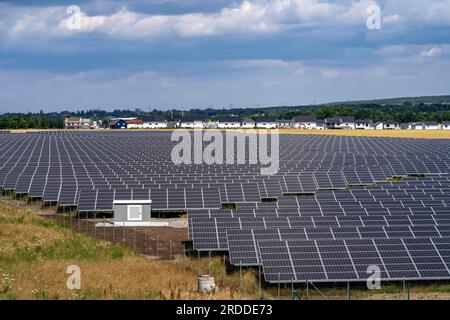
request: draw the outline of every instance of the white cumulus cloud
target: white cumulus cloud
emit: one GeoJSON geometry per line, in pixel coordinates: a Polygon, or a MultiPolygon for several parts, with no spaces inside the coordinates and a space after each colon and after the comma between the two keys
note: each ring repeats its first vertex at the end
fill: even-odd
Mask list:
{"type": "Polygon", "coordinates": [[[437,56],[441,54],[443,50],[439,47],[433,47],[428,50],[424,51],[420,53],[420,56],[426,58],[431,58],[437,56]]]}

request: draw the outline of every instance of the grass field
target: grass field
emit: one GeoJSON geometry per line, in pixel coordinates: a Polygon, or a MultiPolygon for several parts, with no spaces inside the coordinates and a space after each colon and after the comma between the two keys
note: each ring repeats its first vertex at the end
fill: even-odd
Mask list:
{"type": "MultiPolygon", "coordinates": [[[[171,261],[160,261],[136,254],[131,249],[77,233],[39,215],[41,211],[20,201],[6,200],[3,197],[0,201],[0,299],[259,299],[259,290],[258,273],[256,269],[243,269],[242,288],[238,269],[228,266],[225,273],[222,257],[213,257],[210,265],[208,258],[198,258],[180,257],[171,261]],[[210,268],[219,288],[214,294],[197,294],[197,275],[207,273],[210,268]],[[81,290],[69,290],[66,285],[67,277],[66,270],[69,265],[78,265],[81,270],[81,290]]],[[[401,284],[383,284],[381,290],[368,290],[361,286],[352,289],[352,299],[405,299],[401,284]]],[[[436,284],[414,285],[410,294],[410,299],[450,299],[450,285],[446,283],[436,284]]],[[[329,299],[346,299],[346,287],[321,286],[322,293],[329,299]]],[[[278,299],[277,286],[270,286],[263,283],[262,294],[263,299],[278,299]]],[[[280,297],[286,299],[290,296],[290,286],[281,286],[280,297]]],[[[318,292],[310,289],[309,299],[324,299],[318,292]]]]}
{"type": "MultiPolygon", "coordinates": [[[[310,134],[327,135],[350,136],[384,137],[414,138],[431,139],[450,139],[450,130],[310,130],[288,129],[280,129],[280,133],[285,134],[310,134]]],[[[45,131],[65,131],[63,130],[58,130],[54,129],[50,130],[26,129],[18,129],[16,130],[11,130],[12,133],[23,133],[45,131]]],[[[170,131],[174,129],[128,129],[124,131],[129,131],[133,132],[138,131],[170,131]]],[[[224,131],[227,129],[218,129],[224,131]]],[[[92,130],[84,130],[88,132],[92,130]]],[[[108,130],[100,130],[103,131],[110,131],[108,130]]]]}

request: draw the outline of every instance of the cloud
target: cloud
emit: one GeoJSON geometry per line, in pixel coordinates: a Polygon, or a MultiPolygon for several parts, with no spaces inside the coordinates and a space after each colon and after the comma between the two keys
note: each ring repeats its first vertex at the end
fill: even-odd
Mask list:
{"type": "Polygon", "coordinates": [[[340,76],[340,72],[338,70],[332,69],[324,69],[326,70],[322,70],[321,73],[322,77],[326,79],[334,79],[340,76]]]}
{"type": "MultiPolygon", "coordinates": [[[[448,92],[448,79],[449,61],[430,65],[427,61],[419,65],[411,58],[399,64],[395,61],[375,65],[349,68],[332,68],[320,66],[304,66],[302,74],[297,74],[296,70],[282,66],[263,69],[256,72],[236,72],[217,74],[198,74],[169,73],[147,69],[137,72],[112,69],[64,73],[23,70],[0,70],[0,112],[38,110],[45,107],[47,111],[70,109],[74,110],[99,107],[107,109],[141,107],[147,110],[148,105],[164,109],[170,107],[201,108],[210,105],[220,107],[232,104],[244,107],[260,105],[264,106],[288,104],[292,105],[339,100],[407,95],[442,94],[448,92]]],[[[230,63],[225,61],[221,62],[195,64],[194,68],[206,70],[230,63]]],[[[298,62],[285,62],[294,65],[298,62]]]]}
{"type": "Polygon", "coordinates": [[[153,104],[162,108],[168,105],[200,107],[212,104],[259,105],[309,103],[315,100],[328,101],[391,95],[432,94],[447,91],[450,51],[448,32],[450,25],[450,0],[379,0],[383,21],[381,30],[371,31],[366,28],[367,7],[376,1],[364,0],[218,0],[213,5],[201,0],[152,0],[114,1],[87,0],[81,2],[80,30],[67,29],[68,15],[66,6],[45,4],[30,6],[0,1],[0,70],[0,107],[11,106],[25,108],[29,106],[72,106],[71,101],[76,101],[78,106],[124,106],[153,104]]]}
{"type": "MultiPolygon", "coordinates": [[[[239,3],[225,7],[216,12],[196,12],[180,14],[153,14],[135,11],[131,11],[126,7],[109,14],[102,14],[90,15],[82,9],[93,7],[93,5],[82,6],[80,14],[80,28],[76,30],[69,30],[66,23],[73,18],[66,11],[67,7],[12,7],[8,5],[2,5],[0,17],[5,19],[8,25],[7,31],[12,38],[34,34],[38,34],[54,37],[64,37],[82,33],[97,33],[105,35],[135,39],[158,37],[173,35],[184,37],[198,37],[228,34],[238,35],[247,34],[268,34],[295,29],[305,29],[324,26],[339,28],[347,26],[358,26],[364,31],[367,16],[367,8],[378,2],[371,0],[362,0],[350,2],[326,2],[322,0],[246,0],[239,3]]],[[[450,24],[450,0],[435,0],[427,6],[423,5],[423,1],[417,1],[417,5],[404,5],[404,7],[393,4],[392,0],[387,0],[383,12],[383,20],[386,25],[391,25],[401,23],[415,23],[419,21],[430,24],[450,24]],[[410,8],[422,8],[419,12],[410,8]]]]}
{"type": "Polygon", "coordinates": [[[292,66],[292,63],[278,59],[242,59],[240,60],[233,60],[228,62],[229,65],[235,68],[286,68],[292,66]]]}
{"type": "Polygon", "coordinates": [[[439,47],[433,47],[428,50],[424,51],[420,53],[420,57],[429,58],[431,58],[437,56],[441,54],[443,50],[439,47]]]}

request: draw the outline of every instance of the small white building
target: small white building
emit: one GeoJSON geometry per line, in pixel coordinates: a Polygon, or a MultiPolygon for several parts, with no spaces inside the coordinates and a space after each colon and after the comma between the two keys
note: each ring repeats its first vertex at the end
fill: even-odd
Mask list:
{"type": "Polygon", "coordinates": [[[114,225],[123,226],[134,226],[132,227],[141,226],[151,226],[151,200],[114,200],[113,205],[114,214],[113,221],[114,225]]]}
{"type": "Polygon", "coordinates": [[[316,122],[316,127],[314,128],[318,130],[322,130],[326,129],[325,121],[320,119],[319,118],[316,122]]]}
{"type": "Polygon", "coordinates": [[[67,129],[90,129],[92,125],[90,119],[86,119],[79,117],[66,117],[64,121],[64,128],[67,129]]]}
{"type": "Polygon", "coordinates": [[[292,121],[287,119],[279,119],[277,120],[278,126],[278,128],[292,128],[292,121]]]}
{"type": "Polygon", "coordinates": [[[417,130],[424,130],[425,128],[425,123],[423,122],[416,122],[414,125],[414,129],[417,130]]]}
{"type": "Polygon", "coordinates": [[[150,129],[156,129],[167,128],[168,126],[167,122],[165,119],[165,118],[157,116],[148,116],[142,118],[143,122],[143,128],[150,129]]]}
{"type": "Polygon", "coordinates": [[[435,121],[429,121],[424,123],[425,124],[424,129],[427,130],[437,130],[441,129],[439,127],[439,123],[435,121]]]}
{"type": "Polygon", "coordinates": [[[256,117],[255,123],[257,128],[274,129],[278,127],[278,123],[276,118],[275,117],[263,116],[259,116],[261,117],[256,117]]]}
{"type": "Polygon", "coordinates": [[[129,120],[126,120],[127,125],[127,129],[142,129],[144,126],[144,121],[140,119],[133,119],[129,120]]]}
{"type": "Polygon", "coordinates": [[[410,130],[414,129],[414,127],[415,123],[411,122],[407,123],[400,123],[400,129],[406,130],[410,130]]]}
{"type": "Polygon", "coordinates": [[[384,122],[380,121],[381,122],[376,122],[374,125],[375,130],[383,130],[384,128],[384,122]]]}
{"type": "Polygon", "coordinates": [[[183,128],[204,128],[204,125],[205,117],[201,116],[186,116],[182,118],[180,122],[180,127],[183,128]]]}
{"type": "Polygon", "coordinates": [[[203,128],[210,128],[208,129],[218,128],[218,121],[215,121],[210,119],[206,119],[203,123],[203,128]]]}
{"type": "Polygon", "coordinates": [[[387,130],[396,130],[400,129],[400,126],[398,122],[397,121],[389,120],[384,122],[384,129],[387,130]]]}
{"type": "Polygon", "coordinates": [[[244,118],[241,123],[241,127],[244,128],[250,129],[251,128],[255,128],[255,121],[253,119],[249,118],[244,118]]]}
{"type": "Polygon", "coordinates": [[[445,121],[441,123],[441,129],[444,130],[450,130],[450,121],[445,121]]]}
{"type": "Polygon", "coordinates": [[[325,119],[325,125],[327,129],[335,129],[354,130],[355,128],[355,121],[353,117],[331,117],[333,118],[329,118],[325,119]]]}
{"type": "Polygon", "coordinates": [[[355,123],[355,129],[362,130],[371,130],[375,129],[374,124],[372,120],[369,120],[365,119],[367,120],[356,120],[355,123]]]}
{"type": "Polygon", "coordinates": [[[297,129],[316,129],[317,127],[317,121],[316,117],[310,116],[296,116],[298,117],[294,117],[292,121],[292,126],[297,129]]]}
{"type": "Polygon", "coordinates": [[[227,128],[240,128],[241,126],[241,119],[240,117],[230,116],[223,116],[218,118],[218,122],[217,127],[220,128],[226,129],[227,128]]]}
{"type": "Polygon", "coordinates": [[[354,117],[341,117],[341,123],[340,125],[341,129],[354,130],[355,128],[355,121],[354,117]]]}

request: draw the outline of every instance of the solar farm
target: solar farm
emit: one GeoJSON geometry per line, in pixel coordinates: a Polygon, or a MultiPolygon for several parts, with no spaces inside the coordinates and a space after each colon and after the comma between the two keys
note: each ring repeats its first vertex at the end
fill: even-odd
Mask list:
{"type": "Polygon", "coordinates": [[[449,280],[450,273],[450,140],[280,134],[279,173],[269,176],[261,175],[259,165],[251,164],[174,164],[171,160],[171,152],[175,144],[169,131],[81,132],[54,131],[17,134],[0,133],[0,189],[63,208],[74,208],[80,213],[111,213],[115,200],[151,200],[153,211],[183,211],[187,213],[189,236],[195,250],[202,252],[222,252],[228,255],[230,264],[240,267],[260,267],[266,282],[275,284],[306,283],[367,282],[369,268],[375,266],[380,269],[382,281],[449,280]]]}

